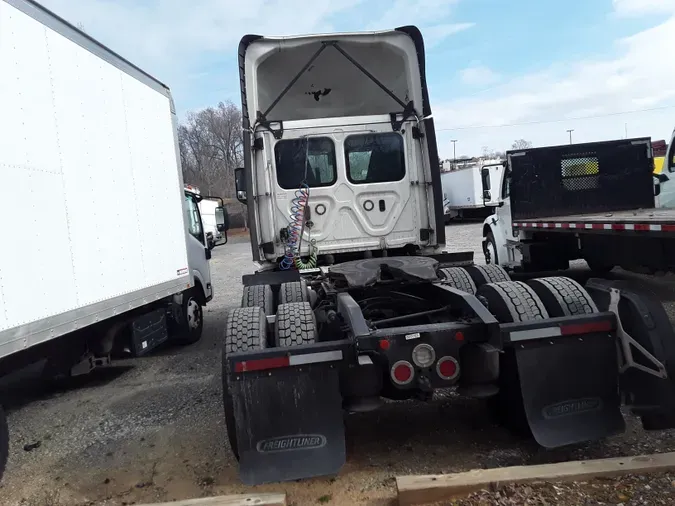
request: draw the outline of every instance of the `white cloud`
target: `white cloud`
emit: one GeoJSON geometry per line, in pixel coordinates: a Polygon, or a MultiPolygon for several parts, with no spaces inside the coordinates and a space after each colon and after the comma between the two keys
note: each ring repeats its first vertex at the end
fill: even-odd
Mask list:
{"type": "Polygon", "coordinates": [[[425,43],[425,47],[428,49],[437,45],[450,36],[474,27],[476,23],[451,23],[428,26],[422,28],[425,43]]]}
{"type": "Polygon", "coordinates": [[[451,35],[472,28],[475,24],[470,22],[454,23],[445,22],[452,13],[454,7],[461,0],[396,0],[386,10],[380,18],[368,24],[365,30],[377,30],[413,24],[417,25],[422,30],[425,40],[425,44],[427,48],[435,46],[451,35]]]}
{"type": "Polygon", "coordinates": [[[574,128],[573,141],[579,142],[618,138],[624,136],[624,123],[628,123],[629,136],[652,136],[656,139],[669,138],[675,122],[675,108],[622,115],[604,116],[618,112],[656,108],[675,104],[675,87],[669,84],[675,82],[675,65],[668,65],[663,56],[667,48],[675,47],[675,16],[663,19],[654,27],[616,42],[617,57],[557,64],[539,72],[518,77],[493,89],[467,97],[441,102],[435,100],[432,88],[432,107],[439,132],[439,148],[443,157],[452,151],[450,138],[458,139],[457,149],[464,154],[479,154],[483,145],[496,149],[508,148],[515,138],[525,138],[537,145],[559,144],[567,141],[566,129],[574,128]],[[594,119],[576,119],[584,116],[601,116],[594,119]],[[465,128],[485,125],[491,128],[465,128]],[[548,123],[552,120],[562,120],[555,123],[548,123]]]}
{"type": "Polygon", "coordinates": [[[615,14],[622,16],[633,16],[659,14],[675,12],[675,0],[613,0],[613,6],[615,14]]]}
{"type": "Polygon", "coordinates": [[[415,24],[421,27],[429,48],[454,33],[470,28],[472,23],[447,23],[447,19],[458,0],[398,0],[381,8],[367,4],[365,0],[214,0],[143,0],[41,0],[42,4],[74,24],[83,26],[86,32],[167,84],[173,89],[179,110],[230,97],[238,100],[238,84],[236,48],[241,36],[250,33],[272,36],[337,31],[332,22],[337,16],[355,13],[362,15],[375,13],[375,20],[366,29],[388,29],[403,25],[415,24]],[[199,96],[195,89],[207,90],[208,97],[199,96]]]}
{"type": "Polygon", "coordinates": [[[480,64],[473,64],[473,65],[462,70],[458,73],[462,82],[469,85],[482,86],[487,86],[493,84],[499,80],[500,76],[489,68],[480,64]]]}
{"type": "Polygon", "coordinates": [[[130,0],[41,0],[42,4],[74,24],[82,24],[86,32],[174,88],[188,94],[197,76],[202,80],[210,78],[203,73],[208,71],[217,82],[213,88],[222,88],[222,81],[231,82],[231,88],[236,90],[238,86],[236,71],[236,47],[243,34],[284,35],[333,31],[330,18],[359,4],[364,0],[314,0],[310,3],[305,0],[248,0],[244,2],[237,0],[146,0],[142,2],[130,0]],[[223,62],[230,66],[226,78],[223,74],[223,62]],[[208,65],[215,60],[216,65],[208,65]]]}

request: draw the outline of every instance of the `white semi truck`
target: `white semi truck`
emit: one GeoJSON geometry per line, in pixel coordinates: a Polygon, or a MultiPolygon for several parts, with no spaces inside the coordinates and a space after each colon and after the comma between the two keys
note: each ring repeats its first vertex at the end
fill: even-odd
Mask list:
{"type": "Polygon", "coordinates": [[[498,265],[471,265],[472,257],[442,252],[446,242],[436,138],[427,88],[424,43],[417,27],[407,26],[380,32],[344,33],[277,38],[248,35],[241,40],[239,52],[245,166],[236,172],[237,196],[247,207],[253,258],[261,267],[255,274],[244,275],[241,306],[228,313],[223,339],[223,402],[228,437],[243,482],[253,484],[337,474],[346,459],[344,413],[378,409],[383,398],[431,400],[436,389],[454,388],[461,395],[483,400],[504,425],[521,433],[531,433],[540,445],[550,448],[601,439],[626,429],[620,405],[628,404],[647,429],[675,428],[675,335],[661,303],[608,280],[593,279],[584,287],[564,276],[515,281],[498,265]]]}
{"type": "MultiPolygon", "coordinates": [[[[176,115],[169,88],[32,0],[0,0],[0,173],[4,190],[0,204],[2,243],[0,250],[0,375],[46,358],[45,375],[77,375],[109,362],[114,349],[126,348],[141,356],[170,338],[180,343],[194,343],[202,336],[204,306],[213,296],[209,266],[210,255],[198,208],[199,195],[184,188],[177,142],[176,115]]],[[[0,410],[0,473],[7,453],[6,424],[0,410]]]]}

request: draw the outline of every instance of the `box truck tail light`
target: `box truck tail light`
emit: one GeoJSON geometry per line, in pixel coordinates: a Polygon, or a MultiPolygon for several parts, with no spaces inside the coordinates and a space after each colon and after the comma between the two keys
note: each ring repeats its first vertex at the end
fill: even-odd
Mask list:
{"type": "Polygon", "coordinates": [[[413,380],[414,376],[414,371],[412,363],[402,360],[395,363],[391,369],[391,375],[392,381],[398,385],[404,385],[409,384],[413,380]]]}

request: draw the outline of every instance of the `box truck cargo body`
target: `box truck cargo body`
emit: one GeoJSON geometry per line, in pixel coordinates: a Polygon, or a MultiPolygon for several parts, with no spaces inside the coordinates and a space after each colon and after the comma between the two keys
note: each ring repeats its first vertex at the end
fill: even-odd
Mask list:
{"type": "Polygon", "coordinates": [[[444,213],[446,223],[455,218],[463,218],[484,217],[491,214],[493,208],[491,207],[492,195],[484,194],[481,171],[483,167],[489,168],[489,178],[492,187],[498,187],[501,180],[503,166],[501,162],[475,164],[440,174],[444,195],[445,209],[444,213]]]}
{"type": "Polygon", "coordinates": [[[0,0],[0,173],[4,190],[0,205],[0,370],[7,359],[32,349],[52,359],[57,349],[67,368],[83,361],[87,370],[108,356],[118,335],[128,335],[132,351],[142,354],[169,338],[172,330],[179,339],[191,343],[201,335],[201,308],[212,296],[208,260],[210,256],[197,206],[198,197],[184,190],[176,134],[176,116],[169,88],[31,0],[0,0]],[[47,346],[63,336],[69,340],[47,346]]]}

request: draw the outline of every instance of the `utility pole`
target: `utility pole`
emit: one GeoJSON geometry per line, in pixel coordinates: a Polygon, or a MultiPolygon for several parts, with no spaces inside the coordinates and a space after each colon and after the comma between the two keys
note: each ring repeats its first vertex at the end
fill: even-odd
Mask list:
{"type": "Polygon", "coordinates": [[[625,128],[625,136],[626,140],[628,138],[627,127],[627,123],[624,124],[625,128]]]}
{"type": "Polygon", "coordinates": [[[456,169],[456,144],[457,140],[451,140],[451,141],[453,144],[453,170],[456,169]]]}
{"type": "Polygon", "coordinates": [[[567,131],[569,134],[569,141],[571,145],[572,143],[572,132],[575,130],[573,129],[568,129],[567,131]]]}

